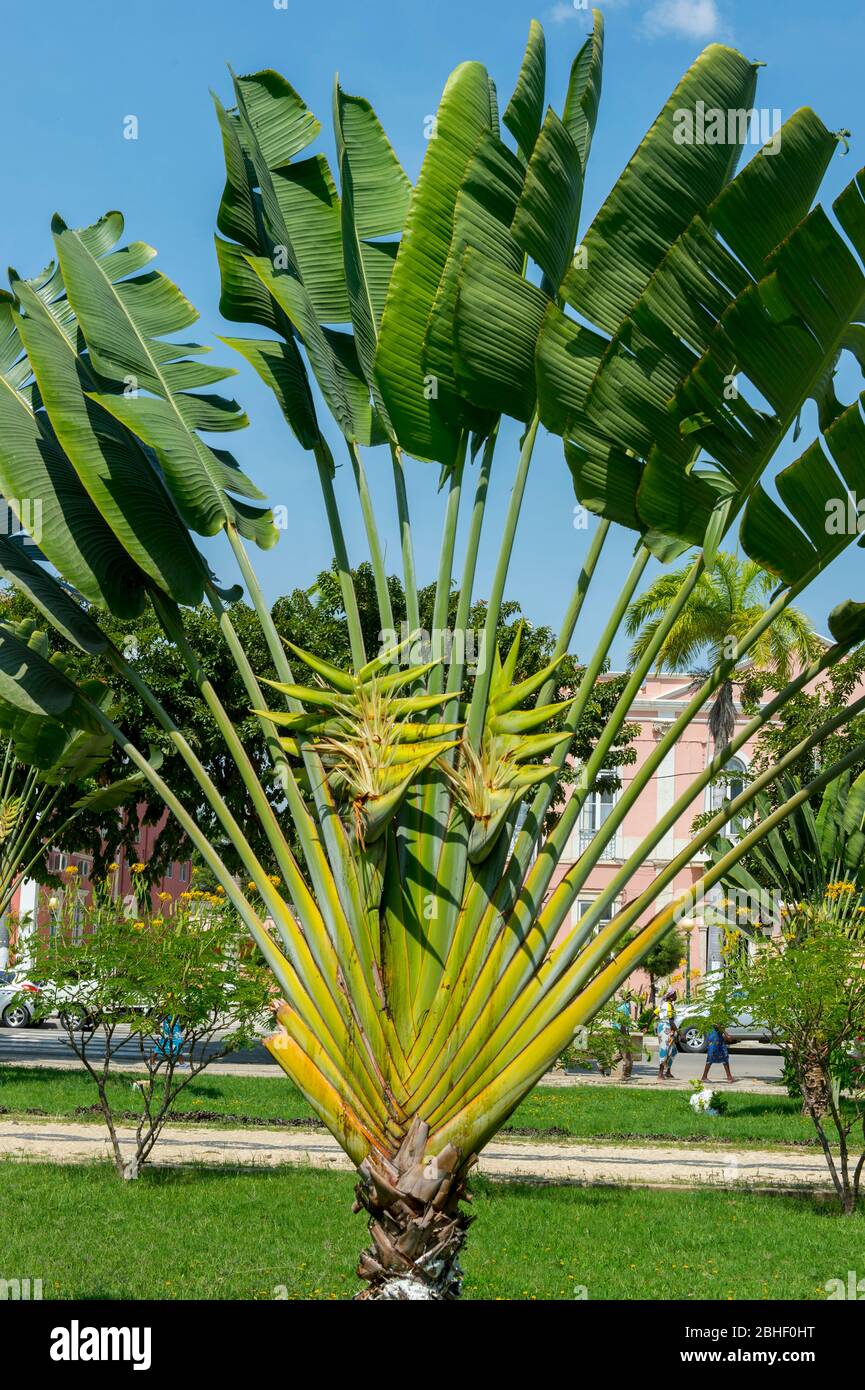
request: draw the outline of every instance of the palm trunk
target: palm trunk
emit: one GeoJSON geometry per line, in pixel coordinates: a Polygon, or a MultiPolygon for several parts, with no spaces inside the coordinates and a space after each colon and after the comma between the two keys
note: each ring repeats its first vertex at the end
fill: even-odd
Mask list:
{"type": "Polygon", "coordinates": [[[365,1209],[369,1214],[369,1231],[373,1244],[361,1253],[358,1272],[368,1286],[355,1296],[359,1300],[406,1301],[453,1301],[460,1297],[463,1277],[459,1259],[471,1218],[460,1210],[460,1202],[469,1200],[465,1186],[466,1174],[476,1159],[463,1163],[459,1152],[450,1144],[432,1160],[423,1158],[429,1128],[416,1117],[394,1159],[370,1155],[360,1166],[354,1211],[365,1209]]]}

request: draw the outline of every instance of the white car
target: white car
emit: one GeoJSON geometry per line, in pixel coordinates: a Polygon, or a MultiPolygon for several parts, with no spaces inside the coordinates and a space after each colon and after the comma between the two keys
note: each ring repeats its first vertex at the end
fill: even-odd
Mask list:
{"type": "Polygon", "coordinates": [[[0,1024],[12,1028],[23,1028],[33,1025],[36,997],[39,993],[39,987],[25,978],[24,973],[15,968],[0,971],[0,1024]]]}
{"type": "MultiPolygon", "coordinates": [[[[705,1001],[679,1005],[675,1010],[674,1018],[683,1049],[688,1052],[705,1052],[707,1047],[705,1021],[707,1005],[705,1001]]],[[[726,1031],[733,1042],[753,1042],[768,1043],[773,1041],[766,1028],[754,1019],[750,1011],[743,1006],[731,1019],[726,1026],[726,1031]]],[[[735,1002],[735,992],[732,997],[735,1002]]]]}

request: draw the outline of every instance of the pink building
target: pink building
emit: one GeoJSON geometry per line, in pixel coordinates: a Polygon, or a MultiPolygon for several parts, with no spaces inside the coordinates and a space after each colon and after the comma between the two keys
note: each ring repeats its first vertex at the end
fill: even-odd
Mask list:
{"type": "MultiPolygon", "coordinates": [[[[624,863],[714,756],[706,708],[676,741],[611,838],[602,859],[591,872],[559,936],[571,929],[624,863]]],[[[628,717],[641,728],[635,743],[636,763],[617,770],[623,784],[619,791],[593,792],[587,799],[550,888],[554,888],[602,826],[627,787],[693,695],[691,676],[662,674],[647,677],[628,717]]],[[[706,810],[719,808],[726,796],[739,794],[753,746],[749,741],[728,764],[726,782],[718,782],[697,794],[632,876],[624,890],[604,913],[603,922],[648,887],[660,871],[693,840],[691,828],[695,816],[706,810]]],[[[699,908],[679,925],[689,942],[688,968],[703,973],[720,967],[720,928],[706,925],[699,908]]],[[[699,857],[680,872],[639,921],[644,924],[661,907],[673,901],[702,875],[703,861],[699,857]]],[[[749,722],[737,705],[737,727],[749,722]]]]}

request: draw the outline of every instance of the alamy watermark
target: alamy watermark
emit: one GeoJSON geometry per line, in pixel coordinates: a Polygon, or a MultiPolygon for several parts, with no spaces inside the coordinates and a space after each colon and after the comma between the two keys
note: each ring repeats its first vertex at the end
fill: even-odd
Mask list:
{"type": "Polygon", "coordinates": [[[24,1278],[0,1278],[0,1301],[41,1301],[43,1296],[42,1289],[42,1278],[33,1279],[28,1276],[24,1278]]]}
{"type": "Polygon", "coordinates": [[[673,112],[673,140],[676,145],[739,145],[752,144],[764,147],[764,155],[774,155],[780,150],[782,115],[780,108],[750,108],[728,109],[708,107],[701,98],[693,108],[679,108],[673,112]]]}
{"type": "Polygon", "coordinates": [[[4,499],[0,498],[0,536],[20,536],[24,544],[40,545],[42,536],[43,505],[41,498],[4,499]]]}
{"type": "Polygon", "coordinates": [[[853,535],[865,533],[865,498],[857,498],[855,493],[849,492],[843,497],[831,498],[825,502],[826,517],[825,526],[826,533],[830,535],[853,535]]]}
{"type": "Polygon", "coordinates": [[[839,1278],[828,1279],[824,1285],[829,1301],[845,1300],[850,1301],[865,1301],[865,1278],[859,1278],[856,1271],[848,1269],[846,1280],[839,1278]]]}
{"type": "Polygon", "coordinates": [[[448,664],[455,660],[473,675],[484,674],[486,667],[486,633],[472,628],[453,630],[449,628],[412,631],[405,620],[398,631],[394,629],[382,630],[379,634],[380,649],[378,655],[383,656],[400,647],[400,660],[409,665],[418,665],[440,660],[448,664]]]}

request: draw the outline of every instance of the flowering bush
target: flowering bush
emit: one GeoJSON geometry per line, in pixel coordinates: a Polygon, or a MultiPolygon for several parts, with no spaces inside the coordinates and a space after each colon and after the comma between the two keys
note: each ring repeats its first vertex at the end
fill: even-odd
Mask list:
{"type": "Polygon", "coordinates": [[[213,1062],[256,1041],[269,1026],[274,982],[235,914],[222,899],[202,910],[201,899],[174,903],[171,915],[149,914],[133,919],[122,916],[117,905],[102,895],[88,912],[87,929],[82,936],[64,912],[49,941],[38,943],[31,974],[40,984],[38,1011],[42,1016],[58,1012],[68,1043],[97,1089],[99,1106],[110,1135],[116,1170],[124,1178],[135,1178],[151,1152],[183,1088],[213,1062]],[[133,1082],[141,1104],[131,1154],[118,1135],[117,1088],[109,1086],[112,1065],[126,1066],[137,1061],[142,1075],[133,1082]]]}

